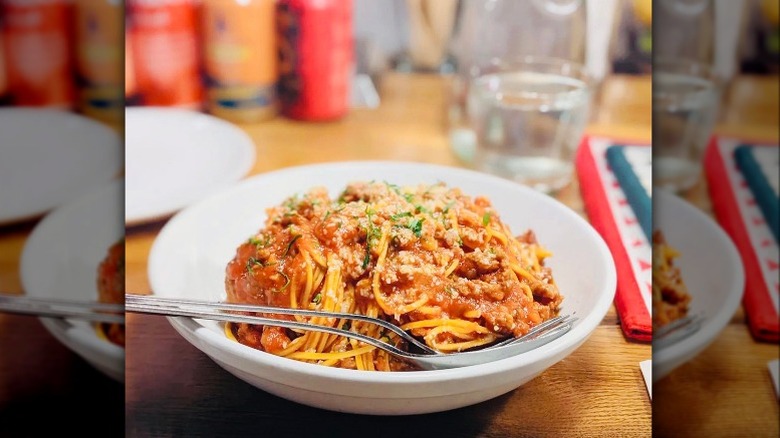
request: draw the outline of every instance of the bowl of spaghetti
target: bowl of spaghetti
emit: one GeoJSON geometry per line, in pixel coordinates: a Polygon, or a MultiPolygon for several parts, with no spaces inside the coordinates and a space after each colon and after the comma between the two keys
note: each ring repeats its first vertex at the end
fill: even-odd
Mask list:
{"type": "Polygon", "coordinates": [[[659,328],[691,314],[702,317],[702,324],[697,331],[667,347],[653,353],[653,381],[661,380],[676,368],[694,358],[712,343],[726,326],[738,308],[743,294],[745,277],[740,257],[732,241],[716,222],[699,209],[668,192],[658,191],[654,206],[654,274],[653,280],[654,296],[654,327],[659,328]]]}
{"type": "MultiPolygon", "coordinates": [[[[118,201],[123,200],[124,184],[122,180],[114,180],[111,184],[91,189],[75,200],[52,211],[38,223],[25,243],[20,262],[20,275],[26,295],[37,298],[68,300],[89,302],[124,303],[124,223],[118,201]]],[[[125,352],[124,347],[124,327],[119,325],[99,324],[71,318],[55,318],[41,317],[41,323],[59,341],[97,369],[117,381],[124,381],[125,352]]]]}
{"type": "MultiPolygon", "coordinates": [[[[555,200],[516,183],[472,171],[424,164],[381,162],[348,162],[290,168],[254,177],[180,212],[160,231],[149,256],[149,278],[153,291],[160,296],[354,313],[380,318],[397,325],[434,349],[449,355],[525,334],[535,326],[559,314],[573,314],[579,319],[567,334],[535,350],[498,361],[463,368],[423,371],[378,349],[340,336],[245,324],[230,324],[187,318],[168,318],[176,331],[229,372],[263,390],[300,403],[337,411],[370,414],[414,414],[452,409],[484,401],[517,388],[576,350],[603,318],[615,293],[615,271],[611,256],[599,235],[579,215],[555,200]]],[[[408,347],[397,335],[367,324],[336,319],[318,322],[377,338],[403,349],[408,347]]]]}

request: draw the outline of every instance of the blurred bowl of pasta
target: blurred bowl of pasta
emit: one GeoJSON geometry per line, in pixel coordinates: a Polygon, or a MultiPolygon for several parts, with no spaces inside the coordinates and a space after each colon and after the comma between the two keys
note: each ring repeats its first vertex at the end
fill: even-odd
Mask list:
{"type": "MultiPolygon", "coordinates": [[[[116,284],[123,284],[116,289],[119,296],[112,301],[123,304],[124,262],[124,245],[116,246],[124,237],[124,227],[121,208],[124,190],[123,181],[117,179],[103,186],[92,188],[75,200],[55,209],[38,223],[25,243],[20,262],[20,273],[23,286],[27,295],[34,298],[72,301],[97,302],[101,300],[101,282],[108,280],[116,284]],[[102,276],[101,271],[111,252],[114,259],[111,263],[116,267],[111,273],[111,279],[102,276]]],[[[40,317],[42,324],[55,338],[101,372],[117,381],[124,381],[125,352],[122,335],[121,341],[109,336],[103,325],[75,318],[62,318],[40,317]]]]}
{"type": "Polygon", "coordinates": [[[694,316],[701,319],[701,326],[689,335],[661,349],[653,349],[653,380],[658,381],[670,374],[673,370],[694,358],[716,340],[738,309],[744,290],[745,276],[741,259],[737,250],[730,238],[714,220],[696,207],[669,192],[659,190],[654,196],[654,228],[662,232],[666,243],[675,252],[674,265],[679,271],[679,276],[689,297],[685,313],[678,316],[694,316]]]}

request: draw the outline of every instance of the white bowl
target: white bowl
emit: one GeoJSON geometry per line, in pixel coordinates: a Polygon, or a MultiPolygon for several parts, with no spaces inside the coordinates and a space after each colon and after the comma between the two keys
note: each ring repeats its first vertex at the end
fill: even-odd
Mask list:
{"type": "Polygon", "coordinates": [[[251,138],[237,126],[216,117],[196,111],[172,108],[144,107],[126,108],[126,136],[125,140],[126,158],[126,200],[125,221],[129,226],[163,218],[208,195],[230,186],[247,174],[255,163],[255,145],[251,138]]]}
{"type": "Polygon", "coordinates": [[[660,190],[654,194],[654,228],[662,231],[668,244],[681,254],[674,262],[679,268],[691,298],[688,314],[701,315],[705,318],[700,329],[688,337],[659,351],[653,351],[653,381],[657,381],[668,375],[672,370],[695,357],[715,340],[736,312],[743,294],[745,278],[742,263],[736,248],[726,233],[708,216],[697,208],[666,191],[660,190]]]}
{"type": "MultiPolygon", "coordinates": [[[[124,225],[121,211],[124,187],[122,180],[116,180],[108,185],[91,191],[76,200],[53,211],[40,221],[26,241],[20,262],[21,280],[26,294],[32,297],[87,301],[96,301],[98,297],[96,280],[98,267],[112,245],[124,236],[124,225]]],[[[41,318],[42,323],[53,336],[96,368],[116,380],[124,381],[124,349],[98,336],[92,323],[69,319],[41,318]]]]}
{"type": "Polygon", "coordinates": [[[384,180],[402,185],[442,181],[473,196],[484,195],[490,198],[501,217],[516,235],[531,227],[540,241],[555,254],[548,260],[564,297],[562,312],[581,318],[567,334],[532,352],[482,365],[446,370],[406,372],[367,372],[332,368],[290,360],[262,352],[227,339],[219,323],[187,318],[170,318],[171,324],[182,336],[229,372],[255,386],[276,395],[311,406],[343,412],[386,415],[436,412],[471,405],[506,393],[529,381],[579,347],[605,316],[613,300],[616,282],[613,260],[605,243],[590,225],[569,208],[551,198],[509,181],[476,172],[441,166],[392,162],[354,162],[295,167],[257,176],[182,211],[169,221],[155,240],[149,259],[149,279],[155,295],[216,301],[224,299],[225,268],[239,244],[263,226],[266,208],[281,203],[286,197],[318,185],[326,187],[333,197],[351,181],[384,180]]]}

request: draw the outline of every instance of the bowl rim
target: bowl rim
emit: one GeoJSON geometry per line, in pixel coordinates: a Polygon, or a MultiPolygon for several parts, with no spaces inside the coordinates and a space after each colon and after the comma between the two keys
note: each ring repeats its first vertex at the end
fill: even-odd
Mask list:
{"type": "MultiPolygon", "coordinates": [[[[702,227],[706,228],[714,240],[718,241],[725,250],[722,254],[727,257],[730,265],[735,267],[736,274],[729,285],[729,292],[723,305],[719,306],[717,312],[708,318],[696,333],[658,352],[653,351],[653,359],[655,366],[664,366],[693,353],[693,357],[703,350],[716,339],[729,322],[737,310],[743,297],[745,282],[745,275],[741,258],[732,240],[720,226],[709,216],[705,212],[665,190],[659,190],[657,196],[662,203],[667,202],[687,211],[699,220],[702,227]]],[[[673,367],[682,365],[683,361],[673,367]]]]}
{"type": "Polygon", "coordinates": [[[600,324],[612,304],[616,289],[616,271],[611,253],[603,239],[590,223],[569,207],[557,200],[530,188],[496,176],[458,167],[406,161],[346,161],[311,164],[289,167],[254,175],[227,189],[212,195],[184,209],[172,217],[159,232],[151,248],[148,260],[148,274],[151,290],[155,290],[155,278],[161,275],[158,271],[165,263],[158,260],[160,256],[159,248],[179,222],[207,207],[210,203],[233,190],[240,190],[247,186],[291,172],[309,172],[335,169],[346,172],[367,167],[402,168],[419,175],[432,171],[446,172],[452,175],[479,179],[506,190],[511,190],[552,205],[571,221],[578,223],[594,245],[594,249],[604,263],[602,291],[589,314],[585,316],[566,334],[544,346],[524,354],[484,364],[460,368],[440,370],[405,372],[364,372],[356,370],[334,368],[292,360],[263,352],[233,341],[205,327],[191,318],[179,317],[169,317],[169,322],[186,330],[206,344],[220,351],[229,353],[252,363],[283,369],[285,373],[304,374],[310,378],[317,378],[344,383],[385,384],[427,384],[451,381],[455,378],[477,378],[499,374],[533,364],[566,352],[581,345],[600,324]]]}

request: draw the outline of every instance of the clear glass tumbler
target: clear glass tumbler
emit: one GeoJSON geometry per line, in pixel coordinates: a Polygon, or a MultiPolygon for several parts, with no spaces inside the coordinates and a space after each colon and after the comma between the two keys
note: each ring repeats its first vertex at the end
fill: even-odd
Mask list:
{"type": "Polygon", "coordinates": [[[687,190],[697,183],[701,174],[703,154],[717,118],[720,98],[720,89],[716,75],[710,66],[686,60],[661,60],[654,61],[653,94],[653,152],[654,184],[658,187],[672,190],[677,192],[687,190]]]}
{"type": "Polygon", "coordinates": [[[529,56],[562,59],[584,64],[586,60],[587,21],[585,2],[580,0],[469,0],[459,2],[457,20],[449,44],[449,52],[456,65],[456,70],[448,85],[447,119],[449,139],[453,153],[463,164],[472,165],[477,146],[476,133],[470,122],[466,104],[470,84],[478,76],[492,72],[497,68],[496,61],[504,61],[529,56]]]}
{"type": "Polygon", "coordinates": [[[545,193],[551,193],[564,187],[571,181],[573,174],[573,159],[587,121],[591,100],[591,88],[590,81],[582,66],[565,60],[527,57],[516,61],[499,63],[489,72],[477,76],[469,86],[467,104],[470,121],[475,130],[477,145],[473,158],[474,167],[530,186],[545,193]]]}

